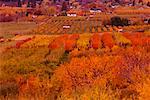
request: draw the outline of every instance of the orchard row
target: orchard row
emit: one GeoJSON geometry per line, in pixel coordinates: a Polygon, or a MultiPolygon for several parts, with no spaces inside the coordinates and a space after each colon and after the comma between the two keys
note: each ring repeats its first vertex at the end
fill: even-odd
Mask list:
{"type": "Polygon", "coordinates": [[[95,49],[104,48],[110,48],[110,49],[114,47],[114,46],[118,46],[124,48],[125,48],[133,46],[142,46],[140,47],[150,46],[150,42],[149,33],[126,33],[110,32],[106,32],[104,33],[86,34],[71,34],[53,35],[36,35],[17,42],[15,47],[18,48],[34,48],[43,47],[47,47],[51,50],[62,48],[63,48],[67,51],[71,51],[76,48],[80,50],[87,50],[91,48],[95,49]]]}

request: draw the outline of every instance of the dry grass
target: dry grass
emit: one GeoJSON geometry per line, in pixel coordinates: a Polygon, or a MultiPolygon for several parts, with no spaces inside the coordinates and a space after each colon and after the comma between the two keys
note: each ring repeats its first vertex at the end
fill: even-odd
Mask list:
{"type": "Polygon", "coordinates": [[[0,36],[5,34],[12,33],[23,33],[27,32],[31,30],[37,26],[34,22],[2,22],[4,23],[0,23],[0,36]]]}

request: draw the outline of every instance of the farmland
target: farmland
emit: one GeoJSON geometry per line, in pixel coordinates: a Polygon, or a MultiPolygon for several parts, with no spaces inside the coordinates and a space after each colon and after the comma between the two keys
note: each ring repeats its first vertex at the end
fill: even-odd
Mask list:
{"type": "Polygon", "coordinates": [[[149,52],[150,46],[150,39],[148,33],[130,33],[105,32],[92,34],[87,33],[81,34],[47,35],[36,35],[16,36],[10,41],[17,41],[15,44],[8,48],[6,48],[1,57],[1,82],[3,95],[9,94],[8,98],[46,98],[54,99],[54,95],[58,99],[66,99],[73,98],[71,99],[79,98],[77,99],[92,98],[92,97],[97,98],[111,99],[115,97],[116,99],[131,98],[143,99],[149,97],[146,88],[149,88],[149,64],[150,56],[149,52]],[[123,94],[125,92],[132,93],[130,94],[123,94]],[[144,87],[141,87],[142,84],[145,84],[144,87]],[[92,91],[92,95],[88,90],[92,91]]]}
{"type": "Polygon", "coordinates": [[[107,2],[101,4],[97,1],[94,3],[81,4],[74,1],[69,6],[70,2],[62,2],[56,0],[56,2],[42,4],[36,7],[30,1],[27,8],[23,7],[11,7],[3,5],[5,7],[0,7],[0,62],[0,100],[149,100],[150,96],[150,21],[150,8],[146,0],[142,3],[140,2],[135,5],[133,1],[128,4],[123,4],[107,2]],[[99,13],[95,11],[100,10],[99,13]]]}
{"type": "MultiPolygon", "coordinates": [[[[67,17],[54,17],[49,20],[45,23],[41,25],[33,30],[32,34],[46,34],[55,35],[67,33],[69,34],[76,33],[80,33],[78,34],[85,33],[90,33],[105,32],[109,32],[118,31],[119,28],[115,26],[107,26],[103,25],[106,23],[110,23],[110,20],[111,16],[107,15],[103,16],[103,15],[100,17],[95,17],[87,19],[87,17],[77,17],[73,18],[67,17]],[[68,28],[63,28],[63,26],[71,26],[68,28]]],[[[119,27],[123,29],[123,30],[128,32],[141,30],[144,31],[148,31],[150,29],[150,25],[144,24],[139,24],[139,25],[123,26],[125,27],[121,26],[119,27]]]]}

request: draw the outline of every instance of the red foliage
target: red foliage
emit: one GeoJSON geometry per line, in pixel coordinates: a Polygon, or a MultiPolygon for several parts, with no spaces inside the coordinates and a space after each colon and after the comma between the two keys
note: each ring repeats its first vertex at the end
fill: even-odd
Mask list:
{"type": "Polygon", "coordinates": [[[91,42],[91,46],[95,49],[101,48],[99,47],[103,44],[101,44],[101,39],[99,34],[95,34],[91,37],[91,41],[89,42],[91,42]]]}
{"type": "Polygon", "coordinates": [[[65,46],[64,44],[65,48],[65,50],[68,51],[70,51],[74,49],[76,45],[77,39],[79,38],[79,34],[72,34],[72,36],[71,34],[65,42],[65,46]]]}
{"type": "Polygon", "coordinates": [[[65,42],[65,49],[66,51],[70,51],[73,50],[76,45],[76,41],[75,40],[67,39],[65,42]]]}
{"type": "Polygon", "coordinates": [[[127,39],[131,40],[132,44],[132,46],[142,46],[143,44],[142,36],[141,33],[135,33],[133,34],[125,33],[123,34],[127,39]]]}
{"type": "Polygon", "coordinates": [[[17,76],[16,79],[16,81],[19,87],[19,93],[21,94],[25,94],[30,92],[32,95],[36,94],[37,90],[39,86],[38,82],[39,82],[38,78],[37,78],[33,76],[31,76],[27,78],[25,78],[21,76],[17,76]]]}
{"type": "Polygon", "coordinates": [[[53,42],[50,43],[48,47],[52,50],[55,49],[57,49],[64,46],[65,42],[68,37],[68,35],[66,34],[62,35],[60,35],[60,36],[55,38],[53,42]]]}
{"type": "Polygon", "coordinates": [[[150,63],[149,62],[150,59],[149,54],[146,53],[144,49],[140,48],[133,47],[135,48],[129,48],[125,50],[119,51],[121,51],[120,54],[118,53],[121,57],[118,60],[114,65],[112,71],[113,76],[115,76],[113,80],[114,84],[121,88],[121,87],[126,86],[128,86],[132,81],[132,83],[141,82],[142,78],[143,77],[138,77],[142,74],[146,74],[145,75],[149,73],[148,70],[147,70],[150,63]],[[140,71],[138,73],[134,73],[135,69],[136,70],[140,71]],[[134,80],[133,77],[136,77],[134,80]],[[134,75],[135,74],[137,75],[134,75]]]}
{"type": "Polygon", "coordinates": [[[54,39],[54,41],[49,44],[49,48],[52,49],[56,49],[62,47],[64,47],[66,51],[68,51],[73,50],[76,45],[76,42],[79,37],[79,35],[77,34],[69,35],[65,34],[63,35],[62,35],[54,39]]]}
{"type": "MultiPolygon", "coordinates": [[[[75,90],[81,91],[90,87],[98,85],[98,86],[107,87],[105,88],[111,87],[114,89],[118,89],[122,92],[133,92],[131,88],[131,86],[133,86],[138,83],[142,82],[146,75],[149,75],[148,67],[150,63],[149,62],[150,58],[149,53],[145,52],[146,50],[142,48],[128,48],[124,49],[120,49],[119,52],[116,52],[116,55],[111,55],[107,53],[105,55],[101,56],[94,55],[90,56],[75,57],[70,60],[70,62],[61,65],[54,71],[54,75],[52,77],[52,84],[54,84],[55,88],[64,94],[72,92],[75,90]]],[[[120,96],[125,95],[123,96],[128,96],[128,94],[121,93],[120,96]]],[[[80,53],[80,52],[76,50],[73,54],[80,53]]],[[[136,89],[134,93],[136,94],[136,89]]]]}
{"type": "Polygon", "coordinates": [[[31,39],[32,41],[32,38],[28,38],[24,40],[22,40],[16,43],[15,47],[17,48],[21,48],[19,47],[26,42],[30,41],[31,39]]]}
{"type": "Polygon", "coordinates": [[[102,36],[102,41],[104,45],[104,47],[108,47],[111,48],[115,45],[115,43],[113,39],[111,34],[109,33],[104,33],[102,36]]]}
{"type": "Polygon", "coordinates": [[[131,33],[135,35],[135,37],[140,38],[144,35],[141,35],[144,33],[136,32],[135,33],[131,33]]]}
{"type": "Polygon", "coordinates": [[[99,79],[101,78],[105,78],[102,76],[105,76],[110,69],[111,71],[111,66],[114,64],[110,62],[112,61],[110,60],[116,61],[117,57],[113,57],[115,58],[113,59],[110,57],[105,57],[91,56],[89,57],[73,58],[70,63],[64,64],[66,65],[61,65],[56,71],[55,69],[54,75],[52,79],[52,83],[53,85],[53,81],[56,86],[55,82],[57,82],[57,85],[61,92],[68,92],[68,93],[72,91],[72,89],[76,89],[79,90],[84,88],[88,88],[90,86],[94,85],[95,82],[100,81],[99,79]],[[59,86],[60,84],[60,88],[59,86]],[[110,64],[107,64],[108,63],[110,64]]]}
{"type": "Polygon", "coordinates": [[[73,34],[69,36],[69,39],[77,40],[79,38],[79,34],[73,34]]]}
{"type": "Polygon", "coordinates": [[[62,47],[61,46],[61,45],[58,41],[54,40],[54,41],[50,43],[48,47],[52,50],[58,48],[62,47]]]}
{"type": "Polygon", "coordinates": [[[144,37],[142,38],[143,46],[150,46],[150,38],[148,37],[144,37]]]}

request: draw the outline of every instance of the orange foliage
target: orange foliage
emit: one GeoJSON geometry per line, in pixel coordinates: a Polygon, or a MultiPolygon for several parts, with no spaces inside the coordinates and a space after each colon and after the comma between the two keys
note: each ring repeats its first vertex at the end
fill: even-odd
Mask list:
{"type": "Polygon", "coordinates": [[[122,56],[117,62],[113,68],[112,71],[113,73],[111,74],[115,76],[113,80],[115,86],[116,85],[118,87],[122,88],[123,86],[127,86],[131,83],[133,84],[138,83],[143,81],[140,80],[142,80],[147,77],[144,77],[149,74],[146,72],[148,64],[149,65],[150,64],[149,61],[150,60],[149,53],[148,54],[143,50],[139,48],[129,48],[125,50],[122,50],[120,53],[121,57],[122,56]],[[145,74],[142,74],[143,73],[145,74]]]}
{"type": "Polygon", "coordinates": [[[35,93],[38,92],[39,84],[39,79],[37,77],[31,76],[27,78],[21,76],[17,76],[19,77],[16,77],[16,81],[19,87],[19,93],[20,95],[29,93],[33,95],[37,94],[35,93]]]}
{"type": "Polygon", "coordinates": [[[62,35],[60,35],[60,36],[55,38],[54,41],[51,42],[48,47],[52,50],[54,49],[58,49],[59,48],[64,47],[65,40],[68,38],[68,35],[66,34],[62,35]]]}
{"type": "Polygon", "coordinates": [[[142,38],[141,34],[137,33],[135,34],[125,33],[123,34],[127,39],[131,40],[133,46],[142,46],[142,38]]]}
{"type": "Polygon", "coordinates": [[[144,37],[143,39],[142,37],[143,46],[150,46],[150,37],[144,37]]]}
{"type": "Polygon", "coordinates": [[[101,39],[99,34],[94,34],[91,38],[91,46],[95,49],[101,48],[102,46],[101,39]]]}
{"type": "Polygon", "coordinates": [[[102,41],[104,45],[104,47],[107,47],[112,48],[115,44],[111,34],[109,33],[104,33],[102,36],[102,41]]]}
{"type": "Polygon", "coordinates": [[[63,47],[64,47],[66,51],[68,51],[73,50],[76,45],[76,42],[79,37],[79,35],[77,34],[70,35],[66,34],[62,35],[60,35],[60,36],[55,38],[54,41],[49,44],[49,48],[52,50],[53,49],[57,49],[63,47]]]}
{"type": "MultiPolygon", "coordinates": [[[[79,57],[79,58],[76,57],[72,58],[70,62],[62,65],[56,69],[52,78],[52,82],[54,90],[57,89],[64,95],[69,95],[74,91],[80,91],[80,92],[84,90],[92,87],[95,86],[107,88],[111,87],[113,89],[118,89],[121,91],[119,99],[120,98],[121,99],[127,96],[128,97],[137,95],[137,91],[133,91],[133,87],[135,90],[136,86],[135,84],[139,83],[141,84],[146,77],[149,76],[148,67],[150,58],[150,54],[146,52],[147,51],[142,48],[129,48],[125,49],[120,49],[117,51],[113,51],[112,54],[114,55],[106,54],[102,56],[96,54],[90,55],[90,53],[87,54],[89,55],[79,57]],[[127,94],[123,94],[126,90],[127,94]],[[127,92],[131,92],[131,94],[129,93],[127,92]]],[[[80,53],[82,53],[76,50],[73,54],[80,53]]]]}
{"type": "Polygon", "coordinates": [[[70,51],[74,49],[76,46],[77,38],[78,40],[79,36],[78,34],[73,34],[71,35],[66,39],[65,44],[65,49],[66,51],[70,51]]]}
{"type": "Polygon", "coordinates": [[[73,50],[76,45],[76,41],[75,40],[67,39],[65,42],[65,50],[69,51],[73,50]]]}
{"type": "Polygon", "coordinates": [[[20,46],[22,45],[26,42],[30,41],[31,39],[32,41],[32,38],[28,38],[24,40],[22,40],[16,43],[15,47],[18,48],[22,47],[20,46]]]}
{"type": "Polygon", "coordinates": [[[150,38],[145,36],[145,37],[141,34],[143,33],[131,33],[133,34],[127,33],[122,34],[127,38],[131,40],[133,46],[150,46],[150,38]]]}
{"type": "MultiPolygon", "coordinates": [[[[113,64],[111,61],[113,57],[103,57],[93,56],[91,57],[73,58],[69,64],[62,65],[53,73],[55,73],[52,79],[52,84],[53,82],[55,86],[57,82],[57,88],[60,88],[60,91],[65,93],[69,93],[73,91],[74,90],[81,90],[85,88],[88,88],[98,81],[102,80],[101,79],[101,78],[105,78],[107,77],[103,77],[110,71],[113,64]],[[108,65],[106,64],[109,63],[108,65]],[[102,75],[104,76],[101,76],[102,75]]],[[[116,56],[113,60],[114,62],[117,58],[116,56]]],[[[105,85],[104,83],[103,85],[105,85]]]]}

